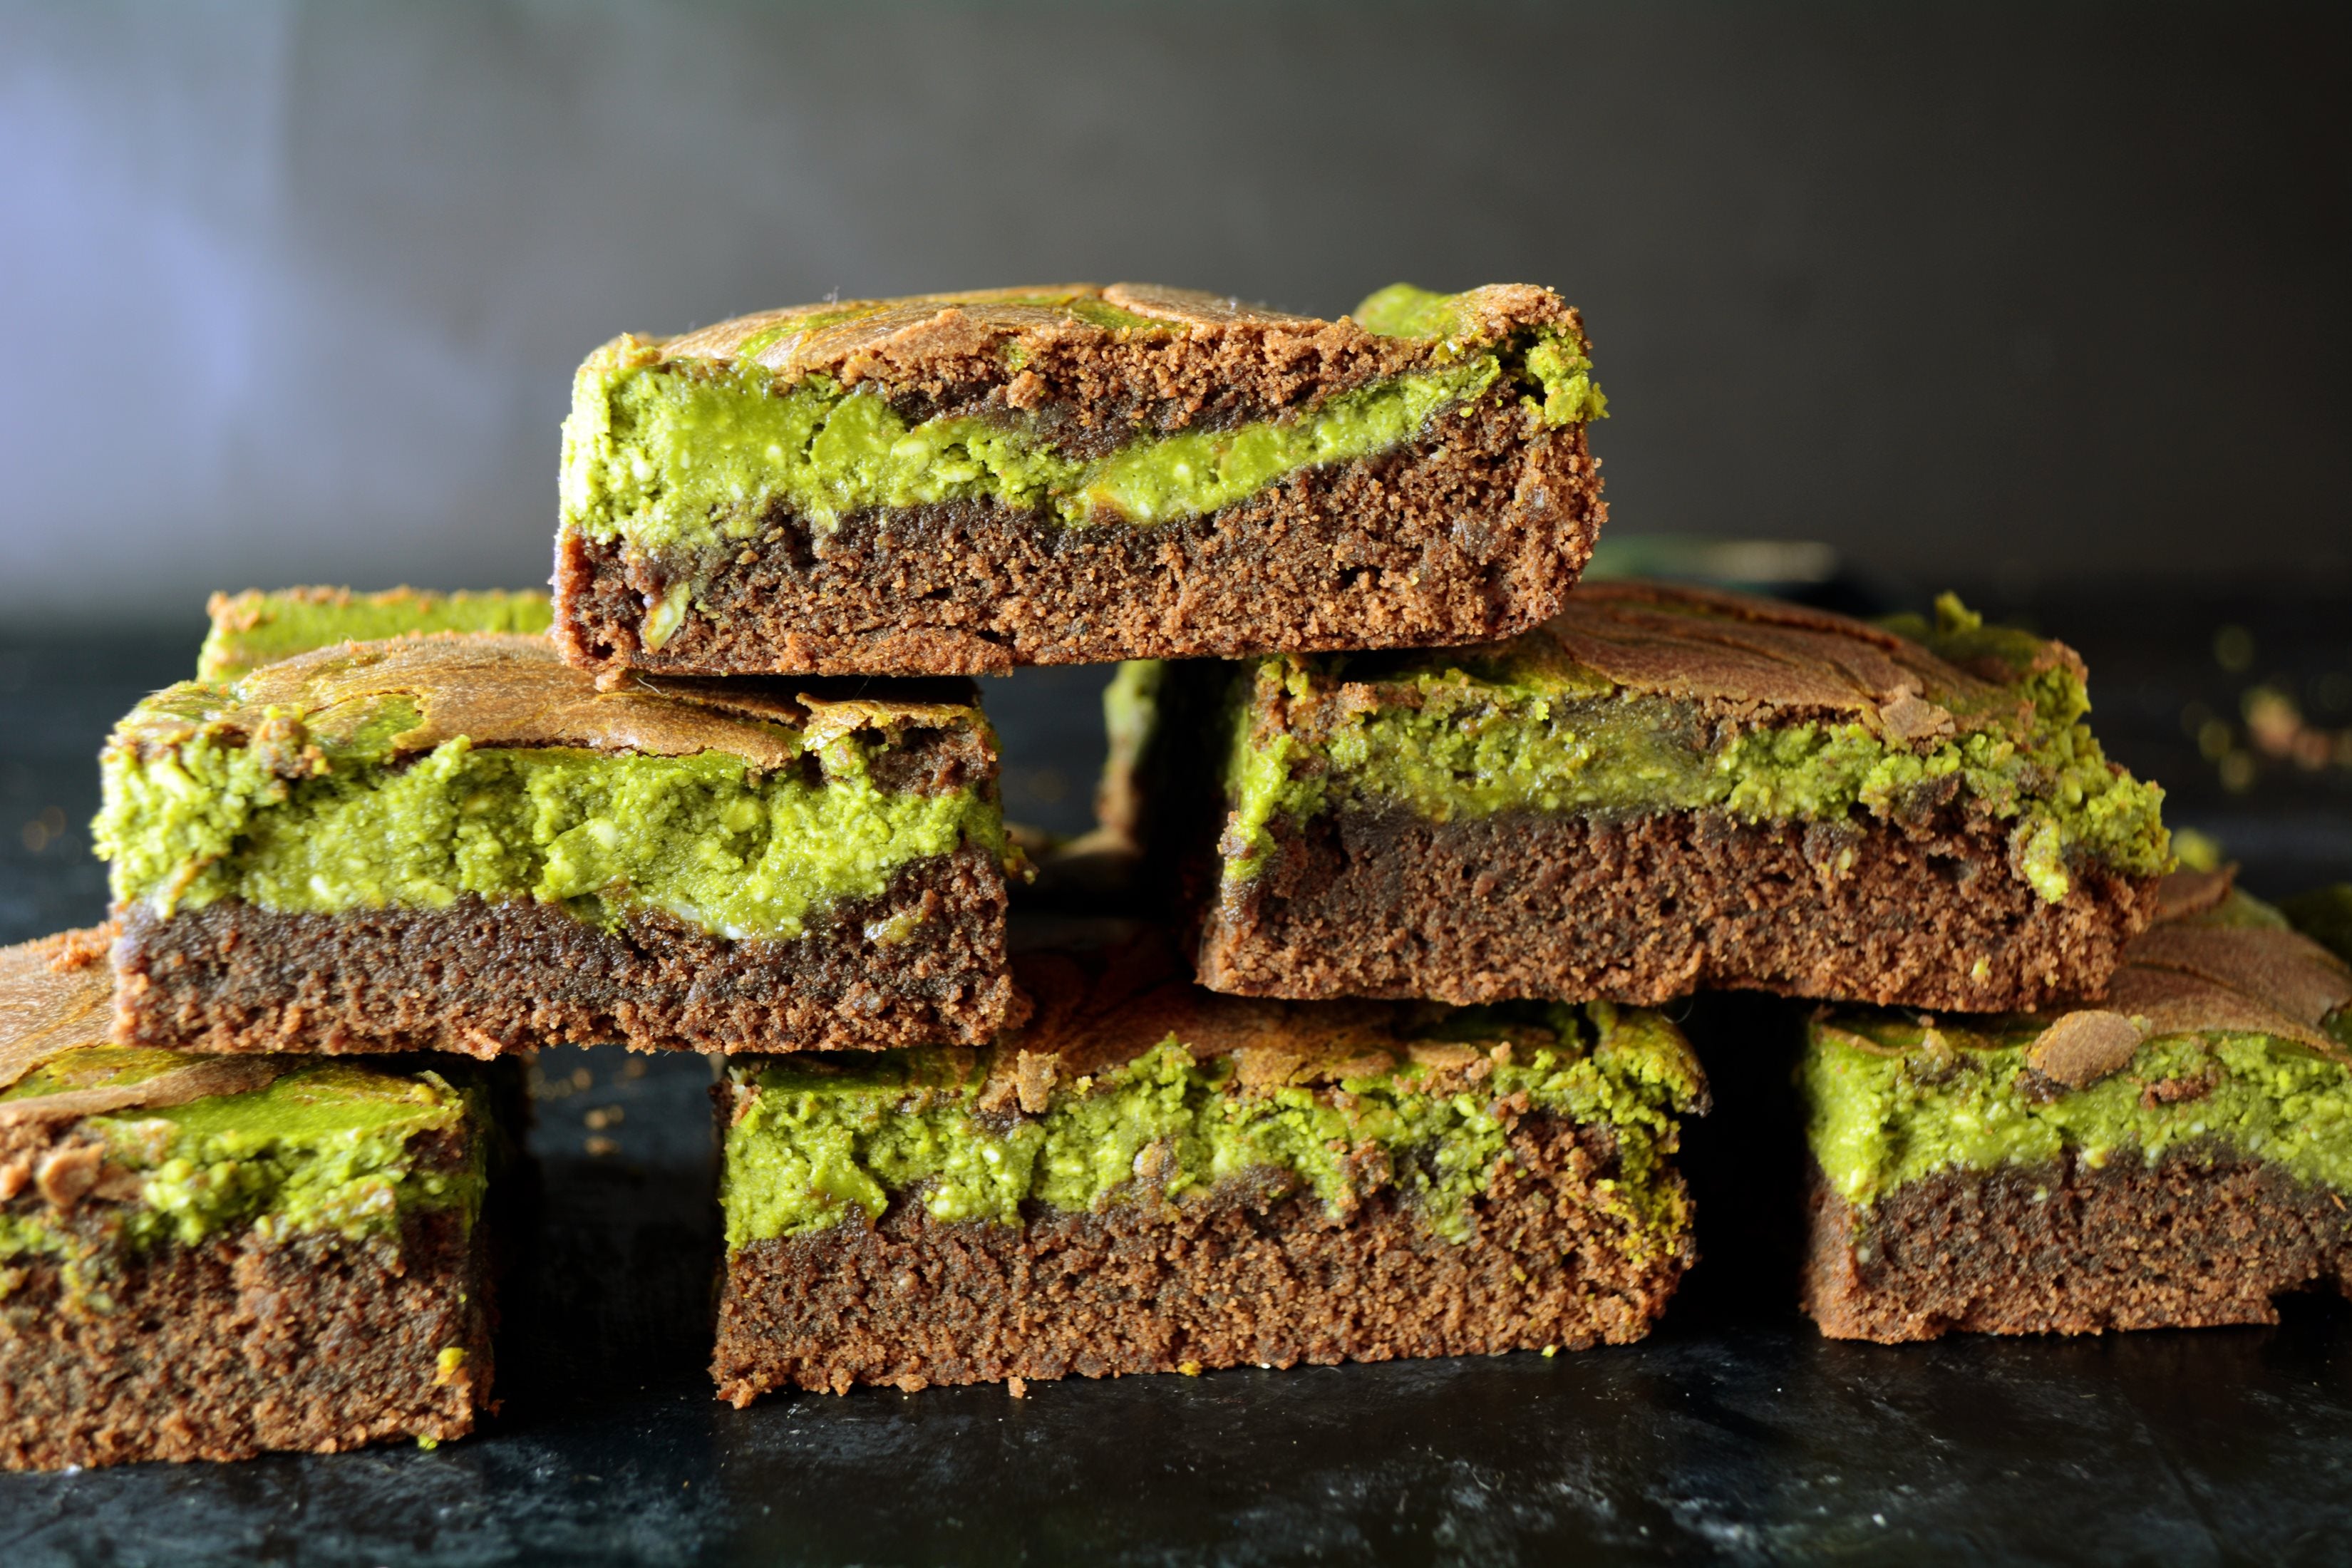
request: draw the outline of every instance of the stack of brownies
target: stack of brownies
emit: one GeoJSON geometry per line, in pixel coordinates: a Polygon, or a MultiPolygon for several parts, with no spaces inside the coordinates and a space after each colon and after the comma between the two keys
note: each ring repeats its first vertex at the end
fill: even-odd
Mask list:
{"type": "Polygon", "coordinates": [[[1125,284],[815,306],[603,347],[580,370],[565,434],[554,595],[295,593],[217,599],[199,677],[142,702],[108,744],[99,838],[117,898],[112,925],[0,953],[0,1463],[90,1463],[461,1434],[489,1397],[491,1204],[513,1089],[500,1059],[558,1042],[718,1054],[726,1255],[713,1375],[737,1404],[780,1385],[825,1389],[1577,1347],[1644,1334],[1696,1257],[1676,1129],[1708,1101],[1699,1065],[1658,1004],[1716,986],[1824,999],[1804,1068],[1820,1178],[1806,1301],[1828,1332],[1874,1337],[2259,1319],[2276,1289],[2352,1275],[2350,970],[2215,876],[2172,879],[2158,792],[2106,763],[2084,725],[2084,670],[2064,646],[1984,626],[1955,601],[1889,628],[1724,592],[1578,580],[1605,515],[1584,426],[1603,411],[1578,315],[1544,289],[1387,289],[1336,322],[1125,284]],[[1116,661],[1104,828],[1134,868],[1125,920],[1058,945],[1026,944],[1007,915],[1030,869],[999,814],[996,742],[968,678],[1024,664],[1116,661]]]}

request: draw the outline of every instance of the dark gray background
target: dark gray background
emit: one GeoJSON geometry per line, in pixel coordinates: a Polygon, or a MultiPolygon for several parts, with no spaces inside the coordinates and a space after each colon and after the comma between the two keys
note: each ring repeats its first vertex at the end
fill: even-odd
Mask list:
{"type": "Polygon", "coordinates": [[[2223,570],[2338,580],[2352,571],[2352,303],[2344,8],[1305,5],[603,8],[572,5],[62,5],[0,9],[0,408],[1,615],[46,619],[131,609],[180,619],[210,587],[293,579],[463,585],[544,576],[569,369],[599,341],[814,298],[1074,278],[1164,279],[1330,313],[1399,277],[1442,287],[1524,278],[1554,284],[1586,309],[1615,416],[1598,432],[1617,530],[1815,537],[1916,583],[1964,575],[2023,587],[2130,566],[2201,578],[2223,570]]]}

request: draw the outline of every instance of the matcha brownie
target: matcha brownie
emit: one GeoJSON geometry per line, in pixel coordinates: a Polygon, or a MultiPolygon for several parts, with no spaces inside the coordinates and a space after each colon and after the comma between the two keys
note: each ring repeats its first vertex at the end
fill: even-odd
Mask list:
{"type": "Polygon", "coordinates": [[[1269,1003],[1215,996],[1177,977],[1172,947],[1149,940],[1106,954],[1043,953],[1019,961],[1037,1018],[988,1048],[733,1060],[719,1089],[727,1252],[714,1373],[721,1394],[740,1405],[775,1387],[898,1386],[1460,1354],[1628,1342],[1644,1335],[1693,1258],[1688,1195],[1671,1162],[1680,1115],[1705,1108],[1701,1073],[1675,1029],[1659,1016],[1601,1005],[1458,1010],[1423,1005],[1269,1003]]]}
{"type": "Polygon", "coordinates": [[[491,1403],[493,1302],[485,1199],[508,1147],[499,1114],[520,1096],[462,1059],[431,1070],[406,1060],[205,1056],[107,1045],[110,990],[102,931],[0,950],[0,1467],[46,1468],[150,1459],[235,1459],[269,1449],[337,1450],[398,1436],[431,1443],[465,1435],[491,1403]]]}
{"type": "Polygon", "coordinates": [[[405,635],[447,631],[543,634],[552,622],[549,595],[541,591],[481,591],[444,594],[403,587],[379,593],[356,593],[342,587],[303,586],[274,591],[249,589],[235,595],[215,593],[207,604],[211,627],[200,652],[195,679],[209,682],[233,681],[258,666],[347,640],[373,640],[405,635]]]}
{"type": "Polygon", "coordinates": [[[1448,645],[1512,635],[1541,621],[1576,580],[1604,515],[1583,427],[1603,412],[1579,315],[1546,289],[1504,284],[1446,296],[1397,285],[1336,322],[1286,315],[1192,291],[1122,283],[814,305],[747,317],[675,338],[620,337],[582,365],[565,428],[556,587],[558,640],[577,665],[703,673],[981,674],[1021,665],[1292,649],[1448,645]]]}
{"type": "MultiPolygon", "coordinates": [[[[2059,1332],[2276,1321],[2273,1297],[2313,1286],[2352,1292],[2352,968],[2252,900],[2234,893],[2140,936],[2104,998],[2030,1015],[1958,1017],[1837,1010],[1813,1022],[1801,1072],[1815,1174],[1804,1304],[1827,1335],[1892,1342],[1935,1338],[1948,1331],[2059,1332]]],[[[2217,896],[2227,884],[2198,877],[2217,896]]]]}
{"type": "Polygon", "coordinates": [[[1727,593],[1633,583],[1590,583],[1543,628],[1507,642],[1436,653],[1266,658],[1240,667],[1213,734],[1224,761],[1223,816],[1193,825],[1200,977],[1219,991],[1300,997],[1422,995],[1465,1003],[1528,995],[1649,1005],[1706,986],[1979,1010],[2025,1006],[2100,986],[2149,915],[2169,854],[2157,790],[2106,762],[2087,727],[2084,666],[2063,645],[1988,626],[1948,596],[1935,621],[1885,629],[1822,612],[1727,593]]]}
{"type": "Polygon", "coordinates": [[[857,696],[796,683],[631,677],[611,690],[562,662],[545,637],[441,633],[313,650],[226,684],[183,683],[146,700],[119,726],[103,756],[104,805],[96,827],[117,900],[118,1042],[217,1051],[446,1049],[484,1056],[547,1044],[620,1040],[637,1049],[859,1048],[986,1040],[1015,1007],[1003,947],[1005,848],[997,803],[994,740],[965,682],[947,681],[857,696]]]}

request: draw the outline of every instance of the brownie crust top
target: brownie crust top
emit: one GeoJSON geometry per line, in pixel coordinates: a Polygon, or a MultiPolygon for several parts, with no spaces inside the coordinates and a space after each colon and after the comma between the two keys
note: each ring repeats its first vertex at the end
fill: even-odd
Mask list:
{"type": "MultiPolygon", "coordinates": [[[[10,1089],[47,1063],[73,1050],[109,1047],[114,986],[105,957],[113,935],[111,929],[94,927],[0,949],[0,1091],[10,1089]]],[[[126,1074],[129,1080],[0,1100],[0,1129],[33,1122],[61,1122],[131,1109],[169,1107],[213,1096],[242,1093],[263,1088],[304,1058],[264,1056],[229,1058],[158,1050],[134,1053],[146,1075],[126,1074]]]]}
{"type": "MultiPolygon", "coordinates": [[[[1165,936],[1151,934],[1103,952],[1045,952],[1015,955],[1014,976],[1035,1009],[1011,1048],[995,1052],[982,1106],[1017,1100],[1024,1110],[1040,1109],[1054,1081],[1115,1070],[1172,1036],[1199,1058],[1231,1057],[1237,1083],[1246,1091],[1334,1086],[1411,1062],[1432,1072],[1432,1093],[1476,1084],[1496,1048],[1523,1035],[1530,1045],[1549,1046],[1555,1037],[1551,1025],[1517,1024],[1500,1013],[1480,1018],[1479,1045],[1459,1038],[1431,1038],[1432,1027],[1456,1011],[1441,1004],[1339,1000],[1304,1003],[1218,994],[1194,984],[1165,936]]],[[[1672,1055],[1661,1077],[1690,1087],[1680,1109],[1703,1111],[1706,1099],[1704,1072],[1677,1033],[1664,1028],[1643,1034],[1651,1047],[1672,1055]]]]}
{"type": "Polygon", "coordinates": [[[2024,732],[2033,724],[2033,702],[2019,687],[2020,677],[2059,668],[2083,679],[2080,658],[2063,644],[2029,639],[2032,647],[1968,669],[1896,632],[1832,613],[1724,591],[1648,583],[1597,583],[1581,585],[1560,614],[1528,639],[1536,666],[1568,664],[1622,689],[1698,706],[1711,720],[1862,722],[1890,741],[1913,744],[1997,726],[2024,732]]]}
{"type": "MultiPolygon", "coordinates": [[[[2270,908],[2235,890],[2233,868],[2217,871],[2175,870],[2161,880],[2158,922],[2131,942],[2104,999],[2062,1015],[2042,1037],[2047,1042],[2063,1026],[2083,1041],[2093,1026],[2084,1019],[2122,1018],[2151,1037],[2178,1033],[2243,1032],[2289,1040],[2352,1067],[2352,1042],[2342,1029],[2343,1010],[2352,1004],[2352,967],[2327,948],[2291,927],[2270,908]]],[[[2099,1024],[2118,1044],[2121,1035],[2109,1024],[2099,1024]]]]}
{"type": "Polygon", "coordinates": [[[444,633],[323,648],[259,668],[231,686],[184,683],[143,702],[118,729],[116,742],[151,759],[204,733],[241,732],[266,752],[281,737],[289,753],[275,770],[295,777],[314,770],[309,738],[329,737],[360,754],[389,759],[423,753],[461,736],[484,746],[576,746],[613,752],[673,756],[723,751],[769,772],[856,730],[970,729],[983,725],[969,682],[945,679],[915,687],[901,700],[876,700],[818,680],[719,679],[626,674],[604,679],[564,664],[546,637],[506,634],[444,633]]]}
{"type": "MultiPolygon", "coordinates": [[[[1483,355],[1516,355],[1548,342],[1560,368],[1589,363],[1590,346],[1580,314],[1549,289],[1528,284],[1490,285],[1447,296],[1394,285],[1334,321],[1255,309],[1218,296],[1140,284],[1052,286],[807,306],[743,317],[675,338],[625,333],[599,348],[581,370],[588,379],[648,372],[680,380],[714,379],[783,393],[810,385],[876,393],[913,424],[936,416],[968,416],[1031,432],[1073,460],[1105,457],[1139,436],[1220,430],[1300,415],[1337,395],[1409,375],[1459,373],[1483,355]]],[[[1569,424],[1599,415],[1599,391],[1581,383],[1557,412],[1569,424]]]]}
{"type": "MultiPolygon", "coordinates": [[[[1333,321],[1266,310],[1206,292],[1138,283],[1042,286],[799,306],[745,316],[667,340],[635,340],[671,361],[761,366],[785,382],[823,374],[846,385],[865,382],[945,398],[983,384],[1003,384],[1007,406],[1017,409],[1087,394],[1083,374],[1062,386],[1056,366],[1139,353],[1210,363],[1225,381],[1248,383],[1250,405],[1275,405],[1419,367],[1539,326],[1561,328],[1581,342],[1581,319],[1551,290],[1528,284],[1489,285],[1451,297],[1444,317],[1402,322],[1415,331],[1380,332],[1346,315],[1333,321]]],[[[1213,398],[1206,383],[1192,397],[1167,387],[1195,411],[1213,398]]]]}
{"type": "Polygon", "coordinates": [[[2322,1026],[2352,1000],[2352,968],[2318,943],[2293,930],[2171,924],[2156,926],[2133,942],[2103,1004],[2105,1010],[2145,1022],[2149,1035],[2209,1031],[2259,1033],[2294,1041],[2351,1066],[2352,1047],[2322,1026]]]}
{"type": "Polygon", "coordinates": [[[1651,697],[1686,706],[1706,723],[1739,729],[1806,723],[1861,723],[1887,744],[1925,752],[1958,736],[1996,730],[2024,741],[2037,727],[2037,689],[2048,676],[2081,687],[2087,674],[2080,657],[2065,645],[2002,628],[1972,627],[1957,637],[1916,637],[1827,611],[1726,591],[1651,582],[1582,583],[1554,618],[1517,638],[1472,647],[1389,655],[1342,655],[1335,676],[1288,694],[1288,721],[1314,731],[1318,715],[1331,721],[1384,705],[1419,706],[1415,682],[1447,670],[1462,670],[1475,682],[1521,686],[1562,698],[1651,697]]]}

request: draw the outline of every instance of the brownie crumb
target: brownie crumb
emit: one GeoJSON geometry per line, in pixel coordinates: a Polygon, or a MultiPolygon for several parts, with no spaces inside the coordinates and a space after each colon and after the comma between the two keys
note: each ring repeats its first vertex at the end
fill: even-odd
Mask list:
{"type": "Polygon", "coordinates": [[[443,910],[353,910],[332,914],[278,912],[228,900],[161,919],[141,906],[127,912],[115,954],[118,981],[114,1037],[120,1043],[221,1052],[301,1050],[331,1054],[437,1049],[486,1057],[553,1044],[624,1043],[636,1050],[879,1049],[938,1043],[981,1044],[1024,1015],[1004,948],[1005,879],[992,851],[972,846],[902,867],[880,896],[837,902],[800,938],[724,940],[659,911],[635,910],[619,929],[608,931],[538,903],[462,898],[443,910]]]}
{"type": "Polygon", "coordinates": [[[2095,1165],[2073,1157],[2030,1169],[1945,1172],[1906,1184],[1864,1210],[1839,1196],[1817,1173],[1811,1197],[1810,1257],[1802,1286],[1803,1305],[1827,1336],[1892,1342],[1933,1339],[1950,1331],[2093,1333],[2114,1330],[2277,1322],[2276,1296],[2312,1287],[2352,1294],[2352,1217],[2338,1194],[2294,1180],[2274,1167],[2214,1145],[2172,1148],[2153,1163],[2130,1156],[2095,1165]]]}
{"type": "Polygon", "coordinates": [[[2052,903],[2018,879],[1978,873],[2006,861],[2009,824],[1979,813],[1919,825],[1878,822],[1855,827],[1851,869],[1834,879],[1819,874],[1804,822],[1746,822],[1722,811],[1664,812],[1620,819],[1516,811],[1438,824],[1399,806],[1353,806],[1311,819],[1305,832],[1276,823],[1274,851],[1258,875],[1199,911],[1198,968],[1202,983],[1223,992],[1297,997],[1419,996],[1467,1005],[1525,995],[1651,1005],[1713,985],[1969,1012],[2021,1009],[2101,990],[2155,907],[2158,882],[2083,864],[2065,900],[2052,903]],[[1953,953],[1981,955],[1974,967],[1954,964],[1953,953]],[[1484,897],[1463,896],[1484,878],[1484,897]]]}

